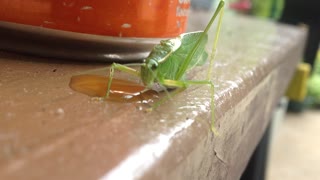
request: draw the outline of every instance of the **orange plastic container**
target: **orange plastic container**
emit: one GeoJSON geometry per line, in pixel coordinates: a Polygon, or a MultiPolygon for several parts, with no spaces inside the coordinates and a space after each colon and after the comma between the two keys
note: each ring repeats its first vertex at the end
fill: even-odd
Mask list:
{"type": "Polygon", "coordinates": [[[190,4],[190,0],[0,0],[0,21],[4,21],[24,24],[68,31],[120,37],[171,37],[179,35],[185,31],[188,11],[190,4]]]}

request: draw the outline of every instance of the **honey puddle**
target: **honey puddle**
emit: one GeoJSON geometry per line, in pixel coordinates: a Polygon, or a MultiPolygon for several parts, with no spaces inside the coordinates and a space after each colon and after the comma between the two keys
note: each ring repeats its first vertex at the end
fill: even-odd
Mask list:
{"type": "MultiPolygon", "coordinates": [[[[139,84],[125,80],[113,78],[109,97],[105,100],[121,102],[143,102],[147,103],[153,101],[153,99],[158,98],[158,92],[153,90],[142,91],[145,90],[145,87],[139,84]]],[[[76,91],[87,95],[93,97],[105,97],[107,90],[107,85],[110,77],[98,75],[82,74],[84,75],[80,75],[72,76],[69,84],[70,88],[76,91]]]]}

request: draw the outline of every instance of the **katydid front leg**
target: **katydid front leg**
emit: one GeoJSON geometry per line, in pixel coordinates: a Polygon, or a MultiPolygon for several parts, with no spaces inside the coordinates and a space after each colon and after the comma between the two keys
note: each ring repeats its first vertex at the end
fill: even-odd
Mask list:
{"type": "Polygon", "coordinates": [[[116,63],[113,63],[111,66],[109,75],[109,79],[108,83],[107,90],[106,94],[104,98],[108,98],[110,94],[110,92],[112,81],[114,74],[114,70],[116,69],[120,71],[125,72],[129,74],[136,75],[134,76],[140,77],[140,72],[135,69],[131,68],[127,66],[116,63]]]}

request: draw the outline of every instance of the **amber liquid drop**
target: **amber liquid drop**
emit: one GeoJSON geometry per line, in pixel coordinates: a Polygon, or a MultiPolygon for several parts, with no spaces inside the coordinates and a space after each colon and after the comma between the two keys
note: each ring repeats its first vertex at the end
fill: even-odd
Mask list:
{"type": "MultiPolygon", "coordinates": [[[[122,102],[132,102],[149,101],[155,98],[158,98],[158,93],[153,90],[144,91],[145,87],[144,86],[130,81],[113,78],[110,90],[111,89],[109,97],[106,100],[122,102]]],[[[85,75],[80,75],[72,76],[69,84],[70,88],[76,91],[87,95],[93,97],[103,97],[106,95],[108,82],[109,82],[109,77],[105,76],[97,75],[83,74],[85,75]]]]}

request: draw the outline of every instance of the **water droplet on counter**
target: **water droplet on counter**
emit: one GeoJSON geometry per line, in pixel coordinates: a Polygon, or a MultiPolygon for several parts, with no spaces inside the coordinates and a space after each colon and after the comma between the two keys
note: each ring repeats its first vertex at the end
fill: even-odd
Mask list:
{"type": "Polygon", "coordinates": [[[83,10],[92,10],[94,8],[90,6],[84,6],[80,9],[83,10]]]}
{"type": "Polygon", "coordinates": [[[53,22],[47,21],[43,21],[43,24],[56,24],[53,22]]]}
{"type": "Polygon", "coordinates": [[[137,110],[142,111],[143,109],[143,107],[141,106],[137,106],[137,110]]]}
{"type": "Polygon", "coordinates": [[[57,114],[60,115],[64,115],[64,110],[62,108],[58,108],[56,111],[57,114]]]}
{"type": "Polygon", "coordinates": [[[131,95],[126,95],[125,94],[124,99],[128,99],[126,100],[133,98],[133,96],[131,95]]]}
{"type": "Polygon", "coordinates": [[[125,23],[124,24],[123,23],[121,27],[124,28],[131,28],[133,26],[131,24],[125,23]]]}
{"type": "Polygon", "coordinates": [[[13,113],[9,112],[6,114],[7,118],[12,118],[16,115],[13,113]]]}
{"type": "Polygon", "coordinates": [[[73,7],[75,4],[75,2],[71,2],[67,3],[68,2],[63,2],[63,6],[69,7],[73,7]]]}

